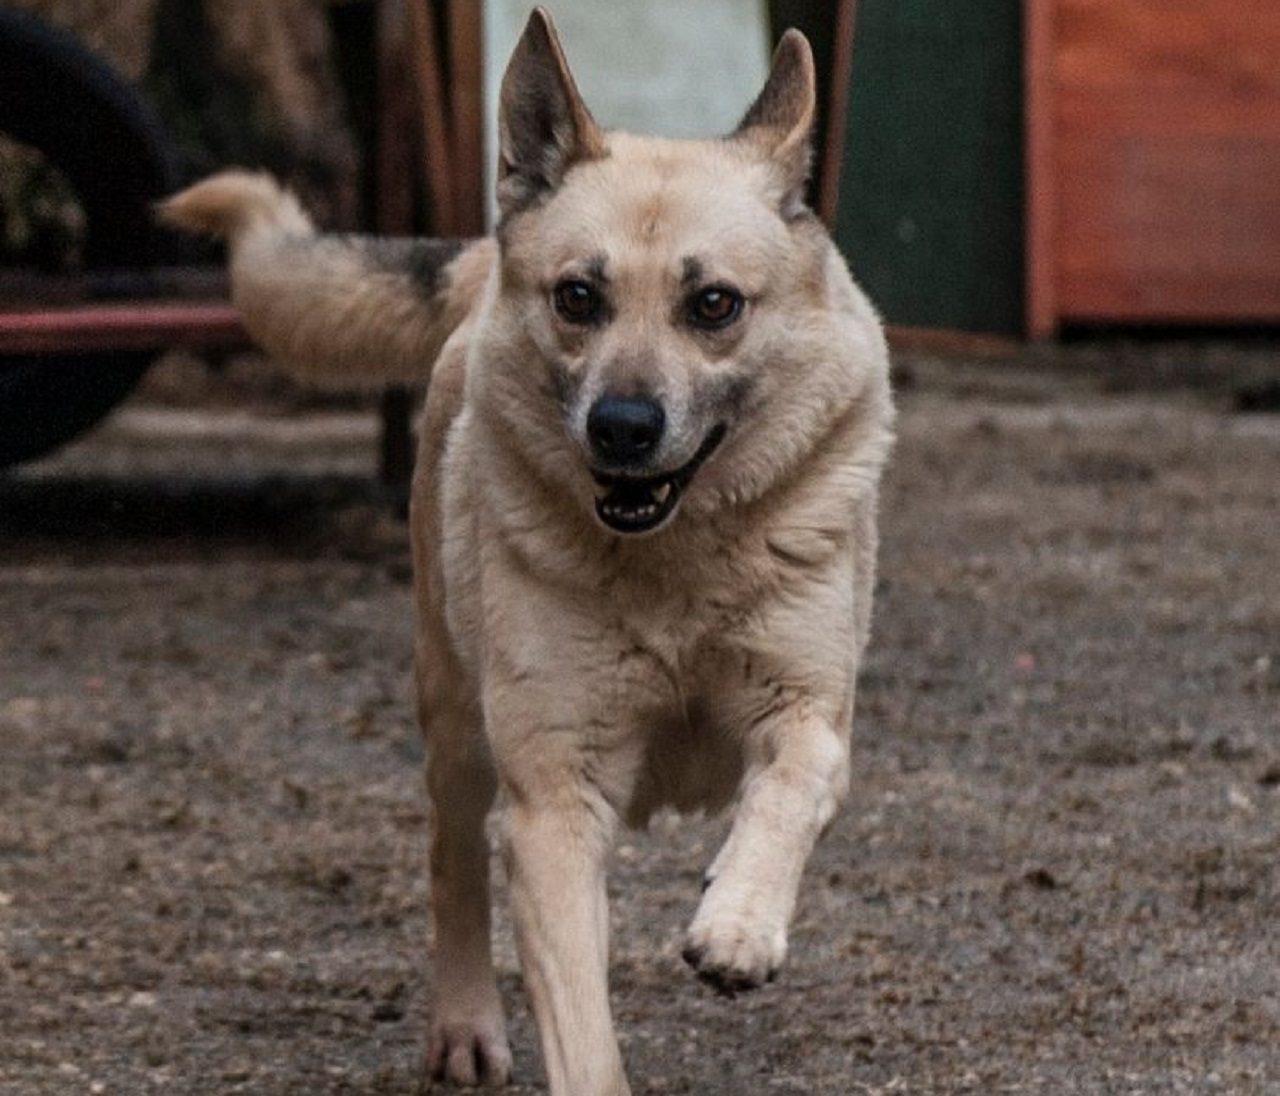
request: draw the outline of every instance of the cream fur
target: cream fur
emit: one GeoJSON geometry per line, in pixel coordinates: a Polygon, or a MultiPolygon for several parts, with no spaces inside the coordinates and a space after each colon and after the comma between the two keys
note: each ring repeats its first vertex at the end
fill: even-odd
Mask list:
{"type": "Polygon", "coordinates": [[[875,560],[877,485],[893,436],[887,355],[878,320],[817,220],[797,205],[813,102],[812,65],[803,38],[788,37],[763,96],[739,133],[722,141],[676,142],[602,133],[580,103],[545,16],[535,12],[504,86],[505,214],[499,240],[476,243],[443,267],[434,293],[367,260],[375,252],[316,235],[293,201],[259,176],[221,176],[171,201],[165,211],[173,222],[229,236],[235,298],[253,335],[301,374],[357,381],[432,373],[410,514],[419,616],[417,667],[419,709],[427,746],[436,965],[427,1065],[432,1074],[466,1084],[507,1079],[511,1063],[489,947],[488,849],[483,821],[501,792],[516,939],[554,1096],[624,1096],[629,1092],[608,1009],[605,867],[615,831],[668,804],[682,810],[734,808],[733,825],[690,929],[685,955],[702,978],[729,994],[764,983],[779,969],[804,862],[846,792],[857,667],[868,636],[875,560]],[[662,399],[667,423],[653,467],[682,469],[718,429],[725,439],[690,479],[666,523],[642,536],[616,533],[597,518],[587,411],[602,393],[639,388],[662,399]],[[597,279],[610,304],[605,322],[577,326],[556,315],[551,290],[564,277],[597,279]],[[686,318],[690,285],[734,285],[745,300],[742,316],[721,331],[693,327],[686,318]],[[530,123],[530,100],[552,117],[530,123]],[[529,134],[555,134],[547,153],[529,134]]]}
{"type": "Polygon", "coordinates": [[[177,227],[226,239],[229,249],[233,300],[249,333],[280,363],[311,382],[344,387],[376,386],[392,381],[425,382],[448,334],[464,319],[493,266],[493,241],[476,241],[445,269],[446,291],[427,298],[406,271],[380,268],[359,248],[359,240],[321,236],[294,197],[266,175],[231,170],[210,178],[169,199],[160,206],[160,218],[177,227]]]}

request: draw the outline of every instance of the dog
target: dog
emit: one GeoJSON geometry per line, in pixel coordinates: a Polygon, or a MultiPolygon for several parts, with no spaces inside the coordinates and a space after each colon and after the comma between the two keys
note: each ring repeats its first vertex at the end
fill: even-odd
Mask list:
{"type": "Polygon", "coordinates": [[[467,1085],[507,1082],[512,1063],[490,949],[488,813],[499,801],[513,923],[552,1096],[621,1096],[629,1092],[608,1001],[606,862],[617,831],[662,809],[733,810],[730,834],[709,869],[683,954],[702,979],[729,995],[762,985],[780,969],[804,863],[848,788],[856,672],[868,635],[877,544],[877,485],[893,439],[888,357],[879,319],[804,198],[816,101],[810,45],[796,30],[781,38],[766,84],[734,133],[711,140],[665,140],[602,130],[580,97],[547,13],[532,12],[500,87],[497,230],[480,241],[393,240],[319,234],[294,198],[265,176],[230,171],[195,185],[163,206],[166,221],[227,239],[234,300],[251,335],[298,374],[347,384],[430,379],[409,510],[418,612],[416,687],[426,745],[435,972],[426,1059],[431,1076],[467,1085]]]}

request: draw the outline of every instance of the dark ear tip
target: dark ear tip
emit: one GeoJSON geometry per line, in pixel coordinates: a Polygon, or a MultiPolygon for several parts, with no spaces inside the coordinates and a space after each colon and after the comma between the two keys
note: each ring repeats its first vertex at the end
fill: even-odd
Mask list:
{"type": "Polygon", "coordinates": [[[554,54],[556,50],[557,36],[550,13],[543,7],[539,6],[531,10],[517,45],[517,51],[522,50],[530,51],[536,54],[554,54]]]}
{"type": "Polygon", "coordinates": [[[526,29],[540,29],[546,33],[550,33],[554,27],[549,11],[544,7],[540,5],[534,7],[530,12],[526,25],[526,29]]]}
{"type": "Polygon", "coordinates": [[[535,36],[541,39],[541,44],[553,50],[557,49],[558,37],[554,22],[550,13],[545,7],[537,6],[531,11],[524,30],[524,36],[535,36]]]}

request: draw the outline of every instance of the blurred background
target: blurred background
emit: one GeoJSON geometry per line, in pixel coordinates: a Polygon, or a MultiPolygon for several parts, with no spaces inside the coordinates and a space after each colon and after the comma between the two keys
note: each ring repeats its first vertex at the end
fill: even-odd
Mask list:
{"type": "MultiPolygon", "coordinates": [[[[556,0],[549,4],[588,100],[606,125],[687,135],[728,131],[763,79],[772,43],[788,24],[804,28],[816,47],[822,93],[813,201],[900,341],[936,331],[1046,340],[1083,333],[1267,334],[1280,316],[1280,10],[1269,0],[814,0],[676,0],[627,6],[556,0]]],[[[159,351],[185,345],[216,356],[245,342],[224,301],[215,253],[157,232],[149,203],[180,184],[231,163],[265,168],[288,179],[327,228],[464,236],[483,232],[490,215],[493,122],[500,71],[529,8],[524,0],[114,0],[8,0],[0,9],[0,465],[39,455],[95,421],[132,389],[159,351]],[[196,300],[203,308],[178,315],[153,306],[196,300]]]]}

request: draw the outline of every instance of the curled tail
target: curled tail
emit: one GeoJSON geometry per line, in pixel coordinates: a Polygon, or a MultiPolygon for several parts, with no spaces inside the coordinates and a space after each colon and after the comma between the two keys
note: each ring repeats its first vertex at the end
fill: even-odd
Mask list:
{"type": "Polygon", "coordinates": [[[468,315],[489,273],[494,254],[491,240],[459,241],[319,234],[295,197],[265,175],[232,170],[207,179],[166,200],[159,208],[160,219],[175,227],[224,239],[228,242],[232,297],[251,336],[280,363],[302,378],[343,386],[364,386],[396,381],[425,381],[447,337],[468,315]]]}
{"type": "Polygon", "coordinates": [[[294,195],[283,189],[268,174],[239,171],[227,171],[205,179],[161,203],[158,208],[160,218],[166,223],[185,230],[232,241],[247,234],[276,232],[298,237],[315,235],[314,226],[294,195]]]}

